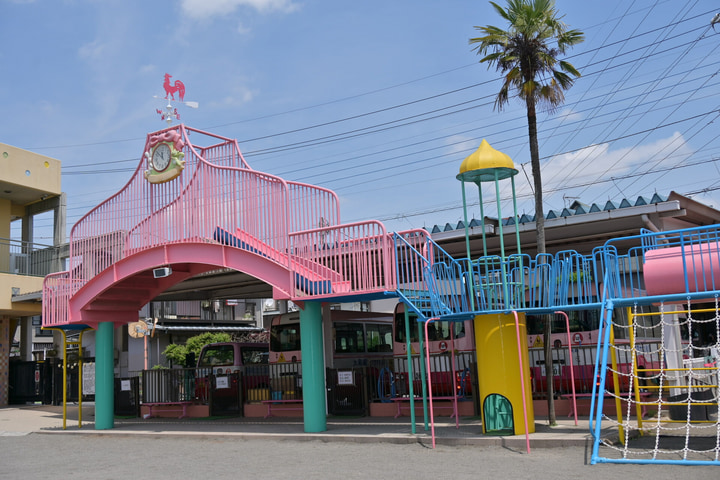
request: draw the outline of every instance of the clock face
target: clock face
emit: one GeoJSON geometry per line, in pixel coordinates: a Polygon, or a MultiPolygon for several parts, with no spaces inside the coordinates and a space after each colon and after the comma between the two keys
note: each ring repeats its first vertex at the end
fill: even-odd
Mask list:
{"type": "Polygon", "coordinates": [[[156,171],[160,172],[166,169],[170,163],[171,157],[171,151],[169,145],[165,143],[159,143],[155,148],[153,152],[152,160],[153,166],[156,171]]]}

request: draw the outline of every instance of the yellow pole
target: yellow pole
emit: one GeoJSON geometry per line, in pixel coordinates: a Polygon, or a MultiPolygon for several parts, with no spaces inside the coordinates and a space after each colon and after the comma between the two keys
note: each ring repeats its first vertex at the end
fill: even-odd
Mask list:
{"type": "MultiPolygon", "coordinates": [[[[613,372],[613,384],[615,396],[615,402],[616,412],[618,416],[619,434],[620,441],[624,444],[625,443],[624,434],[624,430],[622,424],[623,420],[622,415],[622,407],[619,394],[619,385],[617,361],[614,339],[614,330],[612,324],[606,327],[610,329],[610,345],[611,363],[613,372]]],[[[597,385],[598,395],[604,395],[605,385],[597,385]]]]}
{"type": "Polygon", "coordinates": [[[636,415],[638,423],[638,428],[642,436],[642,406],[640,403],[642,400],[639,394],[639,385],[637,371],[637,360],[635,336],[633,327],[635,319],[635,315],[628,306],[629,332],[632,362],[631,371],[636,373],[632,377],[635,395],[636,409],[636,415]]]}

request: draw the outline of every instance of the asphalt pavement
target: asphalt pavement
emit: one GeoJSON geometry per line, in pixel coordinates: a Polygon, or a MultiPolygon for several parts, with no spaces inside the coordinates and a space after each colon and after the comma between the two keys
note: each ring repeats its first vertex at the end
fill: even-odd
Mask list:
{"type": "MultiPolygon", "coordinates": [[[[305,433],[302,418],[282,417],[259,418],[221,417],[208,419],[142,418],[116,418],[113,429],[96,430],[94,424],[94,405],[85,403],[80,423],[78,405],[67,405],[66,421],[63,423],[63,406],[35,405],[0,407],[0,436],[14,436],[32,433],[40,434],[101,435],[160,435],[194,437],[230,437],[248,439],[320,440],[324,442],[362,442],[403,444],[416,443],[432,447],[432,434],[431,425],[426,429],[422,417],[418,417],[414,434],[409,417],[391,418],[363,417],[329,417],[327,421],[327,432],[305,433]]],[[[527,439],[524,435],[496,436],[483,434],[480,418],[461,417],[457,427],[455,420],[447,417],[435,417],[435,445],[457,445],[500,446],[527,451],[527,439]]],[[[535,431],[529,435],[530,449],[566,446],[586,446],[590,438],[588,419],[579,420],[577,426],[572,419],[561,419],[554,428],[536,420],[535,431]]]]}
{"type": "Polygon", "coordinates": [[[206,419],[117,418],[113,429],[95,430],[93,422],[94,406],[83,407],[82,426],[78,425],[78,406],[69,406],[64,429],[62,407],[31,405],[0,408],[0,479],[151,479],[155,480],[195,478],[222,479],[353,479],[386,478],[422,480],[497,478],[538,480],[567,478],[606,479],[611,477],[638,480],[674,479],[689,474],[699,478],[717,478],[718,466],[706,466],[589,464],[591,443],[587,417],[575,425],[572,420],[560,419],[560,424],[553,428],[536,421],[536,432],[530,435],[531,452],[527,454],[524,436],[485,436],[478,419],[461,417],[459,429],[448,417],[441,417],[436,424],[436,447],[432,448],[430,432],[420,423],[413,435],[408,418],[333,417],[328,419],[326,432],[305,433],[302,418],[247,419],[226,417],[206,419]]]}

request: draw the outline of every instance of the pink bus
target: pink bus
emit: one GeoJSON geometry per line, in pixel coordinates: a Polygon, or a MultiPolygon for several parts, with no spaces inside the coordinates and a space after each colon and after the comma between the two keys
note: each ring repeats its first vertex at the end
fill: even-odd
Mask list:
{"type": "MultiPolygon", "coordinates": [[[[381,367],[392,359],[392,349],[393,341],[392,330],[393,320],[391,314],[338,310],[331,310],[333,358],[336,368],[344,368],[358,366],[375,365],[381,367]]],[[[281,314],[273,318],[271,323],[269,360],[271,364],[300,362],[301,356],[299,312],[281,314]]]]}

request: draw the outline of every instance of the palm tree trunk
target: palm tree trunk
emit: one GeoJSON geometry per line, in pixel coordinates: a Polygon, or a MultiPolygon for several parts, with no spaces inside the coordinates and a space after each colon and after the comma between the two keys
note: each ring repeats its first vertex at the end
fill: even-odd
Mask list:
{"type": "Polygon", "coordinates": [[[537,254],[546,253],[544,220],[543,195],[538,142],[537,135],[537,121],[536,117],[535,104],[533,98],[528,98],[526,102],[527,106],[528,131],[529,135],[530,153],[534,188],[535,210],[537,254]]]}
{"type": "MultiPolygon", "coordinates": [[[[537,124],[535,104],[533,97],[526,98],[531,163],[534,187],[536,232],[537,254],[546,254],[543,200],[543,194],[538,143],[537,134],[537,124]]],[[[556,417],[554,405],[554,372],[553,368],[551,336],[552,330],[552,315],[544,315],[544,345],[546,380],[546,387],[548,407],[548,422],[551,426],[556,424],[556,417]]]]}

